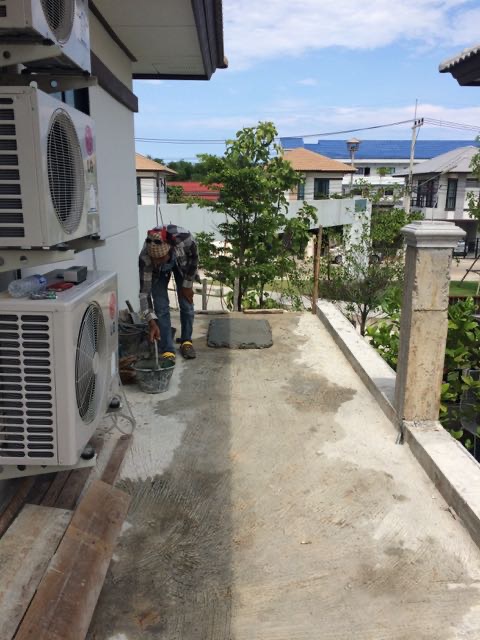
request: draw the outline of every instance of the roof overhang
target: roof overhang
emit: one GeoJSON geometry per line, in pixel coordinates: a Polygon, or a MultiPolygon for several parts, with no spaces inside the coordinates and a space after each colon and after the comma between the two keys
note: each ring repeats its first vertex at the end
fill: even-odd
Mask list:
{"type": "Polygon", "coordinates": [[[440,73],[451,73],[461,86],[480,86],[480,45],[465,50],[456,56],[450,59],[445,61],[439,65],[439,69],[440,73]]]}
{"type": "Polygon", "coordinates": [[[227,64],[224,57],[223,40],[222,0],[134,0],[89,0],[90,9],[111,36],[129,57],[132,62],[134,79],[189,79],[208,80],[217,68],[226,68],[227,64]]]}

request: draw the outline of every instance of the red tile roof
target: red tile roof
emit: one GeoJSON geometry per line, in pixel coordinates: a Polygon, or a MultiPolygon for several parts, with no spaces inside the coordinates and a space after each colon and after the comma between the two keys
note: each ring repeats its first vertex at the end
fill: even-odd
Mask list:
{"type": "Polygon", "coordinates": [[[178,186],[182,187],[184,192],[185,196],[190,197],[194,197],[201,198],[207,200],[216,201],[219,199],[220,193],[219,189],[213,190],[202,184],[198,182],[190,182],[172,181],[168,181],[167,186],[178,186]]]}

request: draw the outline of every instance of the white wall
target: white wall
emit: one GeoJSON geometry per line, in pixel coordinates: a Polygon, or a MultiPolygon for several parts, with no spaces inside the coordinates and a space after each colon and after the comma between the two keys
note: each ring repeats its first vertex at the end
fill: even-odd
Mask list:
{"type": "Polygon", "coordinates": [[[342,193],[342,184],[343,174],[319,172],[309,172],[306,177],[305,186],[305,200],[313,200],[314,196],[314,182],[316,178],[325,179],[329,180],[329,196],[342,193]]]}
{"type": "MultiPolygon", "coordinates": [[[[157,180],[156,176],[153,174],[149,174],[145,172],[139,172],[137,175],[137,180],[140,179],[141,193],[141,205],[152,205],[156,204],[157,180]]],[[[159,199],[160,205],[166,204],[167,202],[166,180],[164,175],[160,175],[158,179],[159,181],[159,199]]]]}
{"type": "MultiPolygon", "coordinates": [[[[168,204],[162,208],[163,221],[159,219],[158,224],[176,224],[185,228],[195,234],[201,232],[212,232],[217,240],[222,239],[216,225],[225,221],[225,217],[206,208],[202,208],[195,205],[189,208],[187,204],[168,204]]],[[[311,200],[307,203],[317,208],[318,224],[325,227],[352,224],[358,224],[358,215],[361,210],[369,217],[371,209],[369,201],[365,199],[357,198],[353,199],[311,200]]],[[[147,230],[157,225],[155,206],[138,206],[138,251],[142,249],[147,230]]],[[[297,215],[303,205],[303,201],[290,201],[287,216],[291,218],[297,215]]]]}
{"type": "MultiPolygon", "coordinates": [[[[21,275],[28,275],[32,273],[44,273],[54,268],[64,268],[73,264],[82,265],[93,268],[95,259],[98,270],[113,271],[118,273],[119,303],[121,309],[126,299],[134,301],[138,298],[138,254],[137,250],[138,226],[135,167],[134,124],[133,113],[114,99],[105,91],[97,86],[89,89],[90,103],[90,114],[95,122],[98,186],[101,238],[106,241],[106,246],[97,248],[94,256],[91,250],[78,253],[73,261],[23,270],[21,275]]],[[[131,87],[131,63],[125,54],[111,39],[94,17],[91,23],[91,48],[107,67],[117,74],[123,83],[131,87]]]]}

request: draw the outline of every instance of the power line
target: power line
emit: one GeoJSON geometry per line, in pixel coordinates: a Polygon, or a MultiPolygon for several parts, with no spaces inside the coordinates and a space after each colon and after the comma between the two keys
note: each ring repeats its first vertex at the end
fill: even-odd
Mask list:
{"type": "MultiPolygon", "coordinates": [[[[330,136],[391,127],[413,123],[413,119],[406,120],[366,127],[318,133],[289,136],[279,136],[274,139],[278,141],[282,138],[294,139],[317,138],[330,136]]],[[[134,141],[142,143],[174,144],[183,145],[191,145],[195,144],[206,145],[214,144],[219,145],[225,145],[228,139],[180,139],[136,137],[134,141]]],[[[425,124],[435,127],[440,127],[468,131],[480,134],[480,126],[437,119],[427,117],[423,118],[425,124]]]]}
{"type": "MultiPolygon", "coordinates": [[[[278,136],[274,139],[279,140],[283,137],[286,137],[290,139],[302,139],[312,137],[326,137],[328,136],[384,128],[406,124],[413,122],[413,120],[411,119],[383,124],[351,129],[309,134],[290,136],[278,136]]],[[[228,141],[225,139],[181,139],[157,138],[146,138],[136,137],[135,140],[139,142],[156,142],[164,144],[192,144],[196,143],[201,144],[224,144],[228,141]]]]}

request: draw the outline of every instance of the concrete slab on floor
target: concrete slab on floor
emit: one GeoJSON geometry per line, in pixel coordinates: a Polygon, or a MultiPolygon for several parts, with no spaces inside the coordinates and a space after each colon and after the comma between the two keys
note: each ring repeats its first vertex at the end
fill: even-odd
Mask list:
{"type": "Polygon", "coordinates": [[[169,392],[160,396],[148,396],[133,388],[128,393],[139,423],[119,484],[133,496],[131,508],[88,635],[93,640],[477,640],[480,636],[480,553],[406,446],[395,444],[397,433],[316,316],[287,314],[269,317],[275,343],[271,349],[259,351],[211,350],[204,341],[209,318],[196,320],[197,361],[178,362],[169,392]]]}
{"type": "Polygon", "coordinates": [[[236,349],[260,349],[267,348],[272,346],[272,333],[271,328],[267,320],[261,319],[227,317],[229,318],[219,318],[211,320],[209,325],[207,337],[207,343],[209,347],[217,348],[222,347],[236,349]]]}

